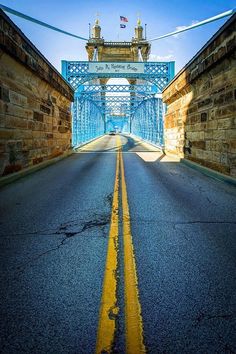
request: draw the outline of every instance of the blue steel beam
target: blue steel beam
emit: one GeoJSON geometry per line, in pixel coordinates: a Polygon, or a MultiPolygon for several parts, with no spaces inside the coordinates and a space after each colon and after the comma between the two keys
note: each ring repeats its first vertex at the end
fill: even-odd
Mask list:
{"type": "Polygon", "coordinates": [[[81,85],[80,92],[82,94],[87,93],[91,94],[104,93],[112,92],[113,93],[139,93],[144,95],[149,94],[156,94],[157,92],[157,87],[154,85],[146,85],[148,84],[143,85],[139,84],[135,85],[100,85],[96,84],[96,85],[91,84],[89,85],[81,85]]]}
{"type": "MultiPolygon", "coordinates": [[[[163,89],[170,81],[173,78],[174,62],[151,62],[135,63],[136,65],[141,64],[143,65],[144,71],[140,73],[127,72],[117,73],[106,73],[98,72],[100,73],[89,72],[89,62],[81,61],[62,61],[62,71],[63,75],[75,90],[81,85],[85,83],[96,79],[105,78],[120,78],[135,79],[144,80],[151,83],[155,84],[158,89],[160,93],[163,89]]],[[[106,62],[95,62],[100,63],[104,64],[106,62]]]]}
{"type": "MultiPolygon", "coordinates": [[[[127,114],[133,113],[137,108],[139,104],[143,102],[143,98],[138,97],[122,96],[109,96],[97,97],[92,96],[91,98],[87,97],[85,98],[90,100],[97,105],[103,113],[106,113],[111,111],[111,110],[121,112],[119,111],[125,110],[127,114]]],[[[82,102],[85,96],[81,96],[80,99],[82,102]]]]}

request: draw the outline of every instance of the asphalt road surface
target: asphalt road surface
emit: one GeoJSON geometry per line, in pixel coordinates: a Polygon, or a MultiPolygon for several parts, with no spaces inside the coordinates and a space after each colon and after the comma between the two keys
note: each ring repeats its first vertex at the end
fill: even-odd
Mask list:
{"type": "Polygon", "coordinates": [[[0,279],[1,341],[0,352],[5,354],[26,353],[78,354],[101,353],[196,353],[236,353],[236,190],[234,186],[206,176],[172,158],[168,158],[152,146],[127,136],[107,136],[83,147],[70,157],[4,187],[0,191],[0,258],[1,266],[0,279]]]}

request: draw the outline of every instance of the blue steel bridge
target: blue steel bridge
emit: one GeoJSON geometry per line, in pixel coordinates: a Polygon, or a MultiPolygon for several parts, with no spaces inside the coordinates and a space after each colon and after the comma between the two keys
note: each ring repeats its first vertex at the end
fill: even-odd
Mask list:
{"type": "MultiPolygon", "coordinates": [[[[16,181],[14,174],[9,176],[9,184],[0,188],[0,299],[0,354],[93,354],[139,354],[150,353],[187,354],[236,353],[236,277],[236,233],[236,190],[233,181],[203,168],[196,164],[191,168],[176,157],[164,154],[159,147],[163,145],[163,106],[161,93],[174,75],[174,62],[148,62],[150,44],[143,35],[140,20],[131,42],[104,42],[97,20],[86,46],[89,61],[62,61],[63,76],[74,89],[73,118],[73,146],[79,147],[70,154],[70,132],[60,133],[61,114],[44,113],[46,107],[51,111],[55,85],[49,85],[33,68],[37,57],[47,69],[46,74],[56,82],[58,75],[10,20],[2,16],[0,26],[2,43],[0,61],[1,72],[0,93],[0,108],[5,111],[0,116],[1,137],[7,136],[0,148],[6,147],[6,156],[12,166],[16,167],[15,158],[25,161],[31,154],[37,164],[24,171],[20,171],[16,181]],[[56,151],[61,139],[69,157],[52,159],[53,164],[48,166],[49,161],[37,166],[42,153],[56,151]],[[104,134],[115,129],[123,132],[114,136],[104,134]],[[40,85],[30,92],[33,83],[40,85]]],[[[233,159],[233,142],[227,135],[233,136],[233,117],[225,118],[224,112],[231,112],[235,99],[232,73],[235,72],[234,37],[235,21],[230,23],[207,44],[204,50],[208,57],[196,56],[191,63],[212,64],[194,81],[194,90],[202,90],[202,83],[212,89],[204,91],[204,104],[211,98],[214,118],[200,123],[204,138],[194,141],[196,147],[208,145],[211,149],[200,152],[224,160],[233,159]],[[219,100],[227,102],[220,110],[219,100]],[[210,129],[215,122],[221,129],[210,129]],[[210,63],[213,56],[218,57],[217,62],[210,63]],[[222,75],[228,79],[222,83],[222,75]]],[[[69,101],[58,91],[55,107],[69,108],[69,101]]],[[[196,112],[199,122],[202,111],[200,106],[196,112]]],[[[67,98],[71,98],[71,91],[67,86],[67,98]]]]}
{"type": "Polygon", "coordinates": [[[174,62],[135,62],[116,63],[81,61],[62,61],[62,73],[64,77],[75,90],[75,94],[72,112],[73,119],[72,130],[72,142],[73,146],[78,146],[103,134],[118,127],[121,132],[127,133],[131,133],[143,139],[151,142],[159,146],[163,146],[164,142],[163,133],[163,118],[164,108],[161,97],[161,92],[174,76],[174,62]],[[107,84],[108,79],[126,79],[127,84],[107,84]]]}

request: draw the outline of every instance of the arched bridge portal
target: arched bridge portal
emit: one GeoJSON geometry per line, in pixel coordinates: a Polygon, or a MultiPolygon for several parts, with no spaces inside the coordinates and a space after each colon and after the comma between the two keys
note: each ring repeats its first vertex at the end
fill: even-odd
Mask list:
{"type": "Polygon", "coordinates": [[[62,61],[62,74],[75,90],[75,98],[73,106],[73,145],[77,146],[103,134],[117,127],[124,132],[132,133],[142,138],[159,145],[163,145],[163,106],[160,93],[174,76],[174,62],[147,62],[150,50],[150,45],[143,37],[143,30],[140,21],[135,29],[135,36],[131,42],[105,42],[101,35],[101,29],[96,20],[92,36],[89,40],[86,47],[88,54],[89,61],[62,61]],[[128,84],[124,85],[117,84],[113,85],[106,84],[110,78],[123,78],[127,79],[128,84]]]}

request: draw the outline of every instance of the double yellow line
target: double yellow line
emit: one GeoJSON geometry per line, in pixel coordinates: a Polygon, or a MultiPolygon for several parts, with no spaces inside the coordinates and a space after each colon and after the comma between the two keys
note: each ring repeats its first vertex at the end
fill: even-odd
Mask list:
{"type": "Polygon", "coordinates": [[[122,154],[120,137],[117,137],[118,152],[117,153],[116,170],[113,199],[110,229],[104,278],[102,295],[100,307],[100,312],[97,336],[96,351],[97,354],[104,353],[112,353],[115,338],[117,317],[119,310],[118,306],[117,291],[118,253],[119,221],[119,191],[121,183],[122,214],[123,238],[124,252],[124,280],[125,314],[125,328],[126,350],[126,354],[137,354],[146,352],[143,339],[143,326],[138,291],[138,284],[135,260],[131,231],[127,191],[125,179],[123,158],[122,154]]]}

